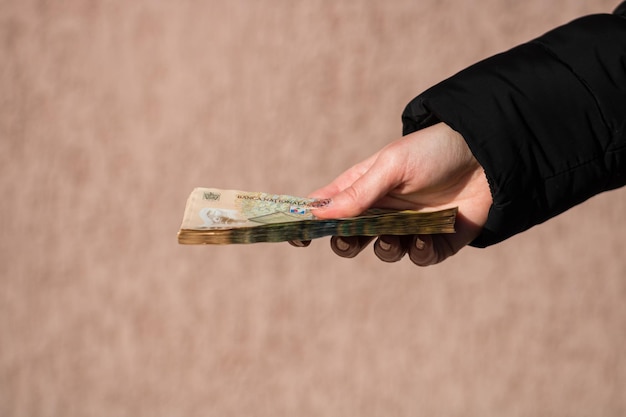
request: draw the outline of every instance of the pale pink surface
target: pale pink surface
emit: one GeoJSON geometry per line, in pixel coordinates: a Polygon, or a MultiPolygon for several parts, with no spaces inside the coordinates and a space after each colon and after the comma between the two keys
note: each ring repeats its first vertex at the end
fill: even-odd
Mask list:
{"type": "Polygon", "coordinates": [[[466,249],[441,265],[420,270],[406,261],[391,265],[380,263],[369,250],[350,261],[334,256],[325,238],[302,250],[283,244],[225,247],[180,247],[175,239],[187,195],[195,185],[256,190],[299,195],[314,190],[400,134],[400,114],[405,104],[423,89],[482,58],[507,49],[581,15],[612,10],[617,1],[530,0],[526,2],[480,1],[351,1],[265,2],[182,1],[0,2],[0,416],[514,416],[614,416],[626,414],[626,244],[626,189],[604,194],[523,235],[488,250],[466,249]]]}

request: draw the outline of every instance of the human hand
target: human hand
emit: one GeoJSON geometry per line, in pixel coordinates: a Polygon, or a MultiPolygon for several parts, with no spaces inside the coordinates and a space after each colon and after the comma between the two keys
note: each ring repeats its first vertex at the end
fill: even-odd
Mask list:
{"type": "MultiPolygon", "coordinates": [[[[421,266],[436,264],[453,255],[477,237],[486,221],[492,201],[491,193],[484,171],[471,152],[462,136],[444,123],[440,123],[408,135],[388,145],[375,154],[346,171],[329,184],[309,195],[315,198],[331,198],[331,203],[322,208],[315,209],[315,216],[319,218],[339,218],[355,216],[371,207],[397,209],[432,210],[455,207],[459,209],[454,234],[402,236],[379,236],[374,245],[374,251],[381,260],[392,262],[402,259],[407,252],[412,262],[421,266]]],[[[335,237],[331,238],[331,247],[340,257],[355,257],[372,239],[364,237],[335,237]]],[[[307,246],[308,242],[291,242],[296,246],[307,246]]]]}

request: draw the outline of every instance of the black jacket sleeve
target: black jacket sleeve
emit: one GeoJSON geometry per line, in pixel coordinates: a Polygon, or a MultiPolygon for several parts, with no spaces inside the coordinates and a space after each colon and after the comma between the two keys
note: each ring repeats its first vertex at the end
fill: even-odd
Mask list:
{"type": "Polygon", "coordinates": [[[407,134],[440,121],[444,122],[463,135],[473,153],[486,172],[494,201],[481,235],[470,245],[480,247],[492,245],[547,220],[597,194],[626,184],[626,1],[613,13],[587,16],[555,29],[532,41],[478,63],[427,90],[409,103],[403,114],[403,133],[407,134]]]}

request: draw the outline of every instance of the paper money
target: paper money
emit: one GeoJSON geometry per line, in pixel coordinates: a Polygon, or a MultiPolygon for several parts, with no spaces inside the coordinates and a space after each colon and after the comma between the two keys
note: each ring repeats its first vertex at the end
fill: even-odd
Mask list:
{"type": "Polygon", "coordinates": [[[371,209],[355,217],[335,219],[317,219],[311,210],[325,205],[329,200],[322,200],[265,193],[209,188],[195,188],[188,198],[181,227],[178,233],[178,241],[182,244],[235,244],[305,240],[310,240],[326,236],[364,236],[454,233],[454,225],[457,211],[457,207],[433,212],[425,212],[410,210],[401,210],[371,209]]]}

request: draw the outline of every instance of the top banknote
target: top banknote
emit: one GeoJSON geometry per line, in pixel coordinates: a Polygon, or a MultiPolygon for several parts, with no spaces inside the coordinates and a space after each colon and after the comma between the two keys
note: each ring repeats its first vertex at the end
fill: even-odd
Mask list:
{"type": "Polygon", "coordinates": [[[314,215],[314,210],[328,204],[328,200],[323,200],[255,192],[209,188],[195,188],[188,198],[181,227],[178,233],[178,241],[182,244],[231,244],[309,240],[331,235],[340,236],[364,236],[454,233],[454,226],[457,208],[426,212],[409,210],[370,209],[358,216],[338,219],[317,219],[314,215]]]}

